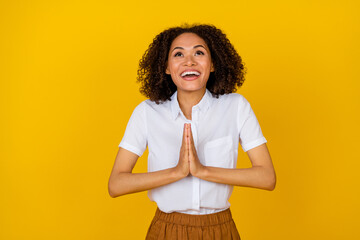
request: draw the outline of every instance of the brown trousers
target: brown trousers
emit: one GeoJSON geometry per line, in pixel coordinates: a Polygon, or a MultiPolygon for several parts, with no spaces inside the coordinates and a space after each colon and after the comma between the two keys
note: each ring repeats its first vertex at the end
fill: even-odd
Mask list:
{"type": "Polygon", "coordinates": [[[217,213],[202,215],[195,215],[179,213],[176,212],[168,213],[163,212],[157,208],[155,215],[150,225],[147,233],[146,240],[219,240],[227,240],[233,239],[240,240],[240,236],[238,232],[229,209],[217,213]]]}

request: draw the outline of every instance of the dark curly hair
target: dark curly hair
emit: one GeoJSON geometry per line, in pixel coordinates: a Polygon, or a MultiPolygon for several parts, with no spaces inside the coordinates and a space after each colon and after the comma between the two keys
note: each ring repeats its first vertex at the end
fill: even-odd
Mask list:
{"type": "Polygon", "coordinates": [[[183,26],[166,29],[155,37],[142,57],[139,63],[139,68],[137,72],[137,82],[141,82],[140,92],[151,100],[158,104],[170,99],[172,95],[177,89],[176,85],[172,82],[171,76],[165,73],[170,47],[174,39],[183,33],[194,33],[203,39],[209,48],[215,71],[210,73],[206,88],[217,98],[221,95],[231,93],[236,91],[238,87],[241,87],[245,79],[245,68],[241,58],[224,33],[219,29],[212,25],[204,25],[206,24],[194,25],[184,24],[183,26]]]}

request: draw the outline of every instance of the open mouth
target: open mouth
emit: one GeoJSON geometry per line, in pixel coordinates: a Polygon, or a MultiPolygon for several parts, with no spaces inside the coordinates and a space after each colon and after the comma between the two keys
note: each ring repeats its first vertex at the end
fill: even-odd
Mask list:
{"type": "Polygon", "coordinates": [[[193,80],[197,79],[200,76],[200,72],[196,71],[185,71],[181,74],[181,78],[183,78],[185,80],[193,80]]]}

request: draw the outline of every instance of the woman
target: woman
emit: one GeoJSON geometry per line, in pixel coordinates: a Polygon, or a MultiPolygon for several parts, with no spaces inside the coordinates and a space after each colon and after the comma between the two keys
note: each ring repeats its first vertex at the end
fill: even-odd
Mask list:
{"type": "Polygon", "coordinates": [[[148,190],[149,198],[157,203],[158,207],[145,239],[241,239],[230,212],[228,200],[232,192],[233,186],[243,186],[270,190],[274,189],[276,180],[275,173],[270,155],[258,121],[248,101],[241,95],[233,92],[243,84],[245,71],[241,58],[221,30],[211,25],[186,25],[182,27],[170,28],[157,35],[141,60],[138,72],[138,81],[142,84],[141,92],[150,99],[139,104],[135,109],[129,121],[123,138],[119,145],[119,149],[109,181],[109,193],[113,198],[126,194],[148,190]],[[138,158],[145,150],[147,146],[149,150],[147,173],[131,173],[138,158]],[[237,154],[239,142],[250,159],[253,167],[241,169],[236,168],[237,154]]]}

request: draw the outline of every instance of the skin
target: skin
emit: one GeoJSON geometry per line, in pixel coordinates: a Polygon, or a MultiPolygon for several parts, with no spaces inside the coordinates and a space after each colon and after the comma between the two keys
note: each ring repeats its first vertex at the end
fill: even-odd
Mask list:
{"type": "MultiPolygon", "coordinates": [[[[274,190],[276,183],[276,175],[266,143],[256,147],[247,151],[247,154],[252,164],[252,168],[241,168],[231,169],[205,166],[201,164],[197,155],[194,143],[190,124],[184,124],[183,132],[182,145],[179,151],[179,160],[177,166],[175,167],[154,172],[138,173],[131,173],[134,167],[138,158],[136,154],[120,147],[118,151],[112,171],[109,179],[108,190],[111,197],[116,197],[127,194],[153,189],[182,179],[190,174],[201,179],[214,182],[237,186],[249,187],[270,190],[274,190]]],[[[198,103],[206,92],[206,85],[210,72],[214,70],[209,49],[203,39],[192,33],[184,33],[175,38],[170,48],[166,73],[170,74],[178,90],[178,99],[180,107],[186,117],[191,120],[191,113],[192,107],[198,103]],[[186,81],[180,77],[181,72],[190,68],[195,69],[201,72],[200,77],[193,81],[186,81]]]]}
{"type": "Polygon", "coordinates": [[[175,38],[170,47],[166,71],[166,74],[170,74],[173,81],[177,88],[178,102],[185,116],[189,119],[191,119],[192,106],[196,105],[202,98],[206,90],[206,86],[210,73],[214,71],[214,67],[211,58],[210,50],[204,40],[194,33],[184,33],[175,38]],[[198,71],[202,74],[196,80],[188,81],[185,80],[180,76],[182,72],[189,69],[193,69],[198,71]]]}

